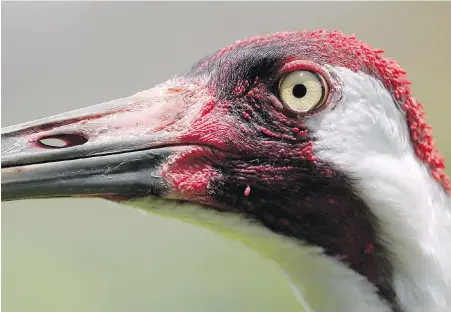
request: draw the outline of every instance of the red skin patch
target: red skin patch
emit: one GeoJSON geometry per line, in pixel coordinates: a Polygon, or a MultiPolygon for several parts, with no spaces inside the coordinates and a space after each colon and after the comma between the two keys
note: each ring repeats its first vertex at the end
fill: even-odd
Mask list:
{"type": "Polygon", "coordinates": [[[244,193],[244,194],[247,198],[250,194],[251,189],[249,185],[247,185],[245,190],[244,193]]]}
{"type": "Polygon", "coordinates": [[[374,245],[370,243],[366,246],[366,247],[364,251],[365,254],[369,254],[373,253],[374,249],[374,245]]]}
{"type": "MultiPolygon", "coordinates": [[[[347,36],[338,31],[316,30],[317,31],[289,32],[278,33],[264,36],[256,36],[234,43],[223,48],[210,58],[205,60],[200,66],[205,68],[214,61],[238,48],[249,46],[259,46],[276,43],[288,45],[293,44],[304,47],[301,55],[306,55],[305,58],[322,65],[327,64],[334,66],[340,66],[348,68],[356,72],[360,71],[371,74],[376,75],[392,93],[406,114],[412,143],[417,157],[423,161],[429,168],[433,177],[445,188],[447,192],[451,193],[451,183],[445,172],[445,166],[444,159],[436,149],[431,129],[426,122],[423,106],[411,95],[410,82],[406,77],[406,73],[397,62],[382,56],[383,50],[372,48],[367,44],[359,40],[353,35],[347,36]]],[[[236,90],[237,94],[243,91],[240,86],[236,90]]]]}
{"type": "Polygon", "coordinates": [[[195,201],[205,204],[213,204],[208,196],[208,188],[210,183],[215,179],[221,176],[208,162],[198,161],[201,159],[210,158],[212,152],[208,149],[201,147],[193,147],[188,147],[187,151],[175,154],[162,166],[161,174],[162,176],[175,192],[175,196],[186,200],[195,201]]]}

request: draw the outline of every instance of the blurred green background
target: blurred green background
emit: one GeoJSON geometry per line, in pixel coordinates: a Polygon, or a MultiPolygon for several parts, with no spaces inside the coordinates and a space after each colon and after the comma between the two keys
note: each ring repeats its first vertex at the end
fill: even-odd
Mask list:
{"type": "MultiPolygon", "coordinates": [[[[167,3],[59,2],[2,2],[2,127],[133,94],[187,69],[198,59],[229,43],[247,36],[271,32],[319,28],[340,29],[348,34],[353,33],[375,47],[384,48],[387,55],[399,61],[413,82],[413,92],[425,106],[429,122],[433,126],[439,147],[447,159],[451,159],[451,148],[448,143],[450,106],[449,96],[451,41],[451,4],[447,2],[381,2],[377,3],[349,2],[246,3],[178,2],[167,3]]],[[[176,221],[153,216],[143,216],[136,210],[100,200],[60,199],[2,203],[2,310],[6,312],[69,311],[296,311],[296,301],[285,281],[272,264],[238,244],[227,241],[211,232],[176,221]]]]}

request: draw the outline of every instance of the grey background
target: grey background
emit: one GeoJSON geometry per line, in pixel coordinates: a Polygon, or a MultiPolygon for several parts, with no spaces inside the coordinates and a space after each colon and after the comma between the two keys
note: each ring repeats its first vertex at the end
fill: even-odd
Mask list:
{"type": "MultiPolygon", "coordinates": [[[[185,71],[197,60],[223,46],[246,36],[271,32],[320,28],[339,29],[349,34],[353,33],[375,47],[384,48],[389,56],[399,61],[413,82],[413,92],[425,106],[429,122],[433,126],[439,147],[449,160],[451,153],[448,139],[450,128],[448,120],[451,109],[449,98],[451,41],[451,3],[414,3],[308,2],[288,3],[270,2],[228,3],[186,2],[158,3],[56,2],[38,3],[2,2],[2,127],[126,96],[150,87],[177,73],[185,71]]],[[[26,201],[2,204],[2,307],[5,312],[22,311],[292,311],[296,309],[295,300],[285,282],[272,264],[239,245],[231,243],[207,231],[178,222],[151,216],[144,217],[134,210],[104,201],[67,199],[26,201]]]]}

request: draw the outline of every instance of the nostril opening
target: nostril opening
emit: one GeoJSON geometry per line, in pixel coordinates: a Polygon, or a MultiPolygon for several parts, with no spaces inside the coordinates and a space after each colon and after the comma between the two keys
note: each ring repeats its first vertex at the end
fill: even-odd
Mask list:
{"type": "Polygon", "coordinates": [[[71,147],[84,144],[89,140],[83,136],[75,134],[59,134],[57,135],[50,136],[44,137],[42,138],[37,141],[38,145],[45,148],[51,148],[55,149],[60,148],[64,148],[71,147]]]}

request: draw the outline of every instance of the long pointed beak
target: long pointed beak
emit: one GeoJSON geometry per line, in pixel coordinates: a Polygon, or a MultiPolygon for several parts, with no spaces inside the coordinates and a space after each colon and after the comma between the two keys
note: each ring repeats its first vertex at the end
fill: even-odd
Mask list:
{"type": "Polygon", "coordinates": [[[37,198],[80,196],[104,197],[115,196],[126,198],[144,196],[148,194],[159,195],[168,191],[167,183],[161,174],[161,166],[170,155],[181,152],[187,145],[196,143],[183,140],[184,134],[189,133],[191,124],[208,97],[200,85],[180,80],[173,80],[126,98],[108,102],[78,110],[2,129],[1,140],[1,187],[2,201],[37,198]]]}

